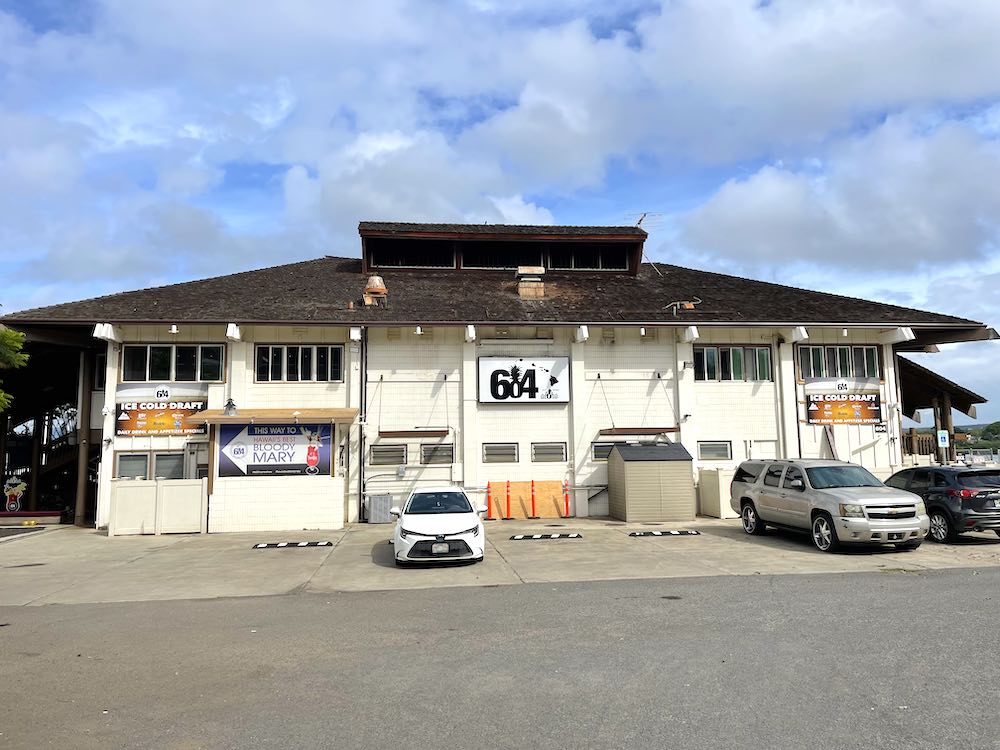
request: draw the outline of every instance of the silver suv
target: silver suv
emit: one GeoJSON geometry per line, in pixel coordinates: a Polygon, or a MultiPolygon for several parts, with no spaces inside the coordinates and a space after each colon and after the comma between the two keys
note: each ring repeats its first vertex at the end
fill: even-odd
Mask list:
{"type": "Polygon", "coordinates": [[[912,550],[920,546],[929,529],[929,519],[923,502],[918,496],[886,486],[866,469],[858,465],[839,461],[804,460],[745,461],[739,466],[731,485],[731,507],[740,514],[745,533],[753,535],[763,534],[768,525],[810,532],[815,545],[820,551],[833,552],[842,544],[893,544],[900,549],[912,550]]]}

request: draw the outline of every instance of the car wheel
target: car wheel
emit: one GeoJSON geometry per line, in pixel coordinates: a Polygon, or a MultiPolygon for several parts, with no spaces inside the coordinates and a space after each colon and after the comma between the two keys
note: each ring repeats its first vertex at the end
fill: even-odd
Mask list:
{"type": "Polygon", "coordinates": [[[748,502],[743,505],[741,515],[741,520],[744,531],[750,535],[760,535],[764,533],[766,529],[766,525],[760,518],[753,503],[748,502]]]}
{"type": "Polygon", "coordinates": [[[950,521],[945,513],[939,510],[934,510],[930,512],[928,538],[939,543],[954,541],[956,535],[950,521]]]}
{"type": "Polygon", "coordinates": [[[839,546],[839,542],[835,528],[831,517],[824,513],[816,516],[813,521],[812,526],[812,537],[815,545],[821,552],[833,552],[837,550],[839,546]]]}
{"type": "Polygon", "coordinates": [[[922,542],[918,541],[912,541],[904,543],[895,545],[898,550],[903,551],[912,551],[917,549],[921,546],[922,542]]]}

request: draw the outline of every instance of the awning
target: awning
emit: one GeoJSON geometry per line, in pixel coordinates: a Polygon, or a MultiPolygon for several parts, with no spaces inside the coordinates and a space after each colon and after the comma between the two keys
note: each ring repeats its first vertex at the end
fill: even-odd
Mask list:
{"type": "Polygon", "coordinates": [[[975,419],[975,404],[987,403],[987,399],[908,359],[897,356],[903,414],[912,419],[917,410],[933,408],[935,398],[940,404],[946,393],[950,398],[952,407],[975,419]]]}
{"type": "Polygon", "coordinates": [[[218,409],[202,411],[188,418],[190,422],[210,424],[297,424],[336,423],[347,424],[352,423],[358,414],[358,410],[353,408],[311,408],[249,409],[240,408],[234,416],[228,416],[218,409]]]}

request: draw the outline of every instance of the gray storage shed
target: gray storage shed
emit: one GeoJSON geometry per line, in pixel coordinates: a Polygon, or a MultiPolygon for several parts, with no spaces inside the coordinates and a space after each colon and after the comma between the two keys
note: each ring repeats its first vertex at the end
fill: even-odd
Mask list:
{"type": "Polygon", "coordinates": [[[608,458],[609,512],[612,517],[629,522],[693,521],[696,513],[696,499],[692,467],[692,457],[680,442],[651,445],[615,445],[608,458]]]}

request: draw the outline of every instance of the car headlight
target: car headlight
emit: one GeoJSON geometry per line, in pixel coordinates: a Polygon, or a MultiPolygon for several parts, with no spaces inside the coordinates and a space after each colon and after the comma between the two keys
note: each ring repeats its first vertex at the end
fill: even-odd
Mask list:
{"type": "Polygon", "coordinates": [[[478,536],[479,532],[479,525],[476,526],[461,532],[459,532],[460,535],[471,534],[474,536],[478,536]]]}
{"type": "Polygon", "coordinates": [[[401,527],[400,530],[400,537],[404,539],[410,536],[422,536],[415,532],[407,530],[401,527]]]}
{"type": "Polygon", "coordinates": [[[916,515],[922,515],[926,514],[926,508],[925,504],[922,500],[918,500],[915,505],[915,509],[916,515]]]}
{"type": "Polygon", "coordinates": [[[841,516],[846,517],[863,518],[865,514],[863,508],[860,504],[842,503],[839,506],[841,516]]]}

